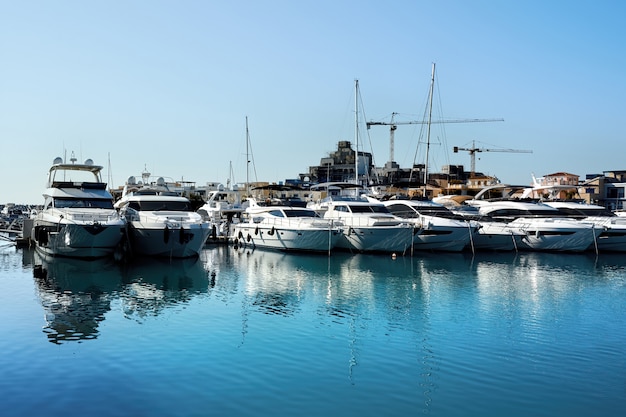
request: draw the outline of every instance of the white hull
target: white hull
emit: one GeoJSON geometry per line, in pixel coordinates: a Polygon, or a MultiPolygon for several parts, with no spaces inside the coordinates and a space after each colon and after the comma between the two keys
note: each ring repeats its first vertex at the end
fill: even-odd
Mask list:
{"type": "Polygon", "coordinates": [[[618,217],[605,218],[601,217],[591,217],[582,221],[590,221],[594,223],[596,236],[597,248],[599,252],[626,252],[626,219],[618,217]]]}
{"type": "Polygon", "coordinates": [[[129,222],[129,236],[131,247],[132,255],[137,255],[182,258],[198,256],[205,243],[210,231],[208,223],[186,224],[180,227],[165,226],[164,224],[153,224],[151,225],[135,221],[129,222]]]}
{"type": "Polygon", "coordinates": [[[510,228],[504,224],[496,222],[480,222],[480,229],[472,237],[472,243],[476,251],[511,251],[518,250],[521,245],[521,239],[523,235],[519,232],[515,232],[510,228]]]}
{"type": "Polygon", "coordinates": [[[341,231],[337,228],[291,228],[287,226],[278,225],[274,226],[266,224],[240,223],[233,226],[233,236],[236,243],[242,246],[250,246],[291,251],[307,251],[322,252],[332,250],[336,245],[341,235],[341,231]]]}
{"type": "Polygon", "coordinates": [[[407,219],[420,228],[413,238],[413,249],[418,250],[460,252],[470,244],[470,233],[474,232],[475,228],[468,224],[465,224],[456,220],[429,216],[422,216],[414,221],[407,219]]]}
{"type": "Polygon", "coordinates": [[[577,221],[557,218],[553,219],[530,219],[520,218],[508,223],[509,227],[525,234],[520,241],[520,249],[543,251],[581,252],[590,249],[594,246],[594,242],[597,232],[591,224],[578,222],[577,221]]]}
{"type": "Polygon", "coordinates": [[[31,237],[35,240],[36,249],[45,255],[84,258],[96,258],[111,255],[119,245],[123,236],[124,221],[113,207],[111,194],[106,190],[106,183],[102,182],[100,173],[102,168],[89,159],[83,164],[77,164],[72,152],[71,163],[64,163],[63,158],[56,158],[49,171],[47,187],[44,192],[44,209],[34,216],[31,237]]]}
{"type": "Polygon", "coordinates": [[[124,223],[121,219],[117,218],[115,220],[99,222],[77,222],[64,218],[55,218],[44,213],[40,213],[34,221],[32,236],[35,241],[36,249],[47,255],[86,258],[93,258],[109,256],[113,253],[122,239],[124,223]]]}
{"type": "Polygon", "coordinates": [[[410,250],[413,237],[413,233],[418,230],[407,225],[396,225],[394,226],[344,226],[343,233],[337,243],[337,248],[359,252],[392,252],[402,254],[410,250]]]}
{"type": "Polygon", "coordinates": [[[469,230],[465,229],[455,229],[433,227],[427,230],[423,230],[414,236],[413,244],[414,250],[428,250],[437,251],[460,252],[470,244],[470,239],[469,230]]]}
{"type": "Polygon", "coordinates": [[[597,244],[599,252],[626,252],[626,234],[622,231],[618,231],[614,229],[609,229],[605,231],[597,231],[597,244]]]}

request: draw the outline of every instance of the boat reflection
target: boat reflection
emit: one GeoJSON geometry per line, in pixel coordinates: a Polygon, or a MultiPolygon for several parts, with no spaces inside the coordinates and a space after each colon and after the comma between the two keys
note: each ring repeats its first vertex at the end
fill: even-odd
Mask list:
{"type": "Polygon", "coordinates": [[[56,258],[34,251],[33,264],[33,274],[37,284],[39,298],[45,313],[46,325],[43,330],[50,342],[57,344],[69,341],[77,341],[97,338],[98,328],[100,322],[105,319],[105,314],[111,310],[111,302],[121,285],[121,276],[119,271],[111,261],[103,259],[91,260],[85,260],[73,258],[56,258]]]}
{"type": "Polygon", "coordinates": [[[121,268],[124,284],[119,294],[123,307],[124,317],[142,321],[148,316],[156,316],[164,310],[176,305],[187,303],[196,295],[206,293],[210,285],[211,280],[203,266],[202,262],[197,258],[158,259],[152,258],[139,258],[121,268]]]}
{"type": "Polygon", "coordinates": [[[84,260],[71,258],[50,257],[34,251],[33,264],[33,273],[37,286],[39,298],[45,313],[46,324],[43,330],[50,342],[57,344],[72,341],[95,339],[99,334],[99,325],[111,310],[114,303],[120,303],[125,317],[142,322],[145,317],[157,315],[167,308],[189,302],[194,295],[206,293],[211,281],[199,259],[174,259],[170,261],[150,259],[139,259],[131,264],[120,265],[109,259],[84,260]]]}
{"type": "Polygon", "coordinates": [[[473,255],[465,253],[427,254],[395,258],[391,256],[337,253],[330,256],[302,253],[287,253],[268,250],[235,249],[229,246],[219,245],[203,249],[198,258],[176,259],[137,258],[131,263],[121,265],[107,259],[87,260],[47,257],[36,251],[24,251],[23,264],[32,266],[40,301],[45,313],[46,324],[43,330],[52,344],[93,339],[99,336],[99,324],[113,312],[121,311],[124,317],[141,323],[169,309],[188,304],[198,296],[227,307],[240,300],[245,320],[252,314],[312,318],[315,326],[348,326],[354,330],[357,323],[366,323],[372,316],[387,332],[398,331],[414,334],[420,340],[428,340],[432,318],[448,314],[466,314],[456,308],[462,302],[475,305],[474,315],[496,311],[506,314],[514,308],[529,315],[538,315],[537,306],[552,305],[598,280],[622,279],[626,261],[622,256],[587,256],[583,254],[495,253],[473,255]]]}

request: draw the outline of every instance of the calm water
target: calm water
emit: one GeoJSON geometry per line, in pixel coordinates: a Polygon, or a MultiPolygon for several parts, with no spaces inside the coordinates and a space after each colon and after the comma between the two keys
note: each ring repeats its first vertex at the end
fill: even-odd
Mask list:
{"type": "Polygon", "coordinates": [[[626,407],[626,255],[485,254],[431,254],[394,259],[387,256],[335,255],[331,257],[285,254],[264,251],[244,252],[227,247],[208,247],[197,261],[144,261],[122,266],[109,262],[83,262],[58,259],[49,264],[27,249],[0,248],[0,415],[9,416],[382,416],[430,415],[435,416],[622,416],[626,407]]]}

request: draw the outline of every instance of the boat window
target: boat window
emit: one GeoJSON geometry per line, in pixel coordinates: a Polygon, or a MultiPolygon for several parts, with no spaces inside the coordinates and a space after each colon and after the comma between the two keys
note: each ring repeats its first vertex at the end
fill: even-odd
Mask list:
{"type": "Polygon", "coordinates": [[[286,210],[284,214],[288,217],[319,217],[315,211],[311,210],[286,210]]]}
{"type": "Polygon", "coordinates": [[[138,210],[145,211],[192,211],[189,203],[185,201],[140,201],[138,210]]]}
{"type": "Polygon", "coordinates": [[[348,207],[343,205],[338,205],[333,207],[334,211],[345,212],[349,212],[348,207]]]}
{"type": "Polygon", "coordinates": [[[282,212],[281,210],[272,210],[268,212],[271,215],[277,217],[285,217],[282,212]]]}
{"type": "Polygon", "coordinates": [[[350,205],[350,211],[353,213],[372,213],[370,206],[364,205],[350,205]]]}
{"type": "Polygon", "coordinates": [[[595,216],[610,217],[614,215],[611,212],[605,209],[599,208],[578,208],[558,207],[559,212],[569,217],[574,217],[583,218],[591,216],[595,216]]]}
{"type": "Polygon", "coordinates": [[[388,214],[390,213],[388,209],[388,208],[382,205],[374,205],[370,206],[372,212],[377,213],[383,213],[388,214]]]}
{"type": "Polygon", "coordinates": [[[102,199],[86,199],[64,198],[54,198],[54,206],[57,208],[92,208],[113,209],[113,204],[112,200],[102,199]]]}
{"type": "Polygon", "coordinates": [[[419,214],[413,209],[405,205],[401,204],[395,204],[387,206],[387,207],[390,212],[395,215],[404,218],[414,218],[419,217],[419,214]]]}

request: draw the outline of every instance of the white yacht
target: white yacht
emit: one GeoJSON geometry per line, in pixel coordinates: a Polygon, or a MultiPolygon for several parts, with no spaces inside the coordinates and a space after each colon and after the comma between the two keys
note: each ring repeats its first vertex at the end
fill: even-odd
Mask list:
{"type": "Polygon", "coordinates": [[[541,184],[533,175],[533,187],[525,189],[522,197],[538,198],[545,204],[556,209],[565,217],[579,220],[587,223],[591,223],[595,226],[596,244],[595,250],[603,252],[626,252],[626,218],[621,217],[602,206],[588,203],[579,197],[578,186],[569,184],[541,184]],[[572,198],[562,199],[563,195],[572,196],[572,198]]]}
{"type": "Polygon", "coordinates": [[[232,225],[232,238],[236,245],[243,246],[261,247],[289,251],[309,251],[320,252],[331,251],[336,245],[342,234],[341,223],[336,221],[323,219],[313,210],[309,208],[280,205],[261,206],[254,199],[249,198],[243,221],[232,225]]]}
{"type": "Polygon", "coordinates": [[[198,256],[206,241],[210,231],[209,223],[203,221],[201,215],[193,211],[189,200],[175,192],[169,190],[163,178],[159,177],[155,182],[150,182],[150,174],[145,171],[142,175],[143,181],[136,182],[135,177],[130,177],[125,186],[121,199],[116,202],[115,206],[125,218],[127,223],[131,255],[157,256],[179,258],[198,256]]]}
{"type": "Polygon", "coordinates": [[[464,203],[477,207],[482,219],[481,224],[485,221],[497,221],[505,223],[513,230],[523,234],[520,244],[520,249],[551,251],[580,252],[594,248],[596,231],[593,222],[583,222],[563,216],[557,209],[540,202],[511,198],[518,191],[505,191],[517,189],[504,185],[491,186],[478,193],[472,200],[468,200],[464,203]],[[496,188],[498,197],[491,199],[485,197],[496,188]]]}
{"type": "Polygon", "coordinates": [[[477,222],[470,220],[460,220],[457,216],[444,206],[427,200],[390,199],[382,202],[391,213],[414,225],[420,231],[414,235],[413,246],[415,250],[428,250],[458,252],[473,245],[473,240],[479,227],[477,222]]]}
{"type": "Polygon", "coordinates": [[[330,198],[322,202],[324,209],[324,218],[342,223],[343,232],[337,244],[337,248],[359,252],[389,252],[404,254],[412,248],[414,234],[420,232],[417,227],[392,214],[382,203],[369,201],[364,198],[356,198],[352,199],[344,197],[337,199],[330,198]]]}
{"type": "Polygon", "coordinates": [[[576,201],[560,201],[544,201],[545,204],[557,209],[562,215],[571,218],[580,220],[587,223],[592,222],[595,228],[597,250],[601,252],[626,252],[626,218],[619,216],[602,206],[576,201]]]}
{"type": "Polygon", "coordinates": [[[73,154],[69,163],[65,163],[62,158],[56,158],[49,170],[47,187],[44,193],[44,205],[41,211],[32,213],[33,225],[31,236],[34,240],[36,249],[47,255],[86,258],[96,258],[112,255],[122,239],[124,227],[124,222],[113,206],[113,199],[101,177],[102,166],[94,165],[92,160],[88,159],[82,164],[77,164],[73,154]]]}
{"type": "Polygon", "coordinates": [[[208,222],[211,230],[209,238],[215,240],[219,238],[227,239],[231,233],[232,224],[238,222],[245,209],[242,204],[241,200],[242,196],[238,190],[222,188],[217,190],[211,190],[208,194],[206,203],[197,210],[205,222],[208,222]]]}
{"type": "Polygon", "coordinates": [[[477,207],[465,205],[448,208],[452,212],[456,215],[478,223],[478,227],[477,232],[473,234],[471,243],[475,251],[518,251],[521,245],[521,240],[526,234],[519,230],[510,226],[505,222],[495,221],[488,216],[480,215],[477,207]]]}

